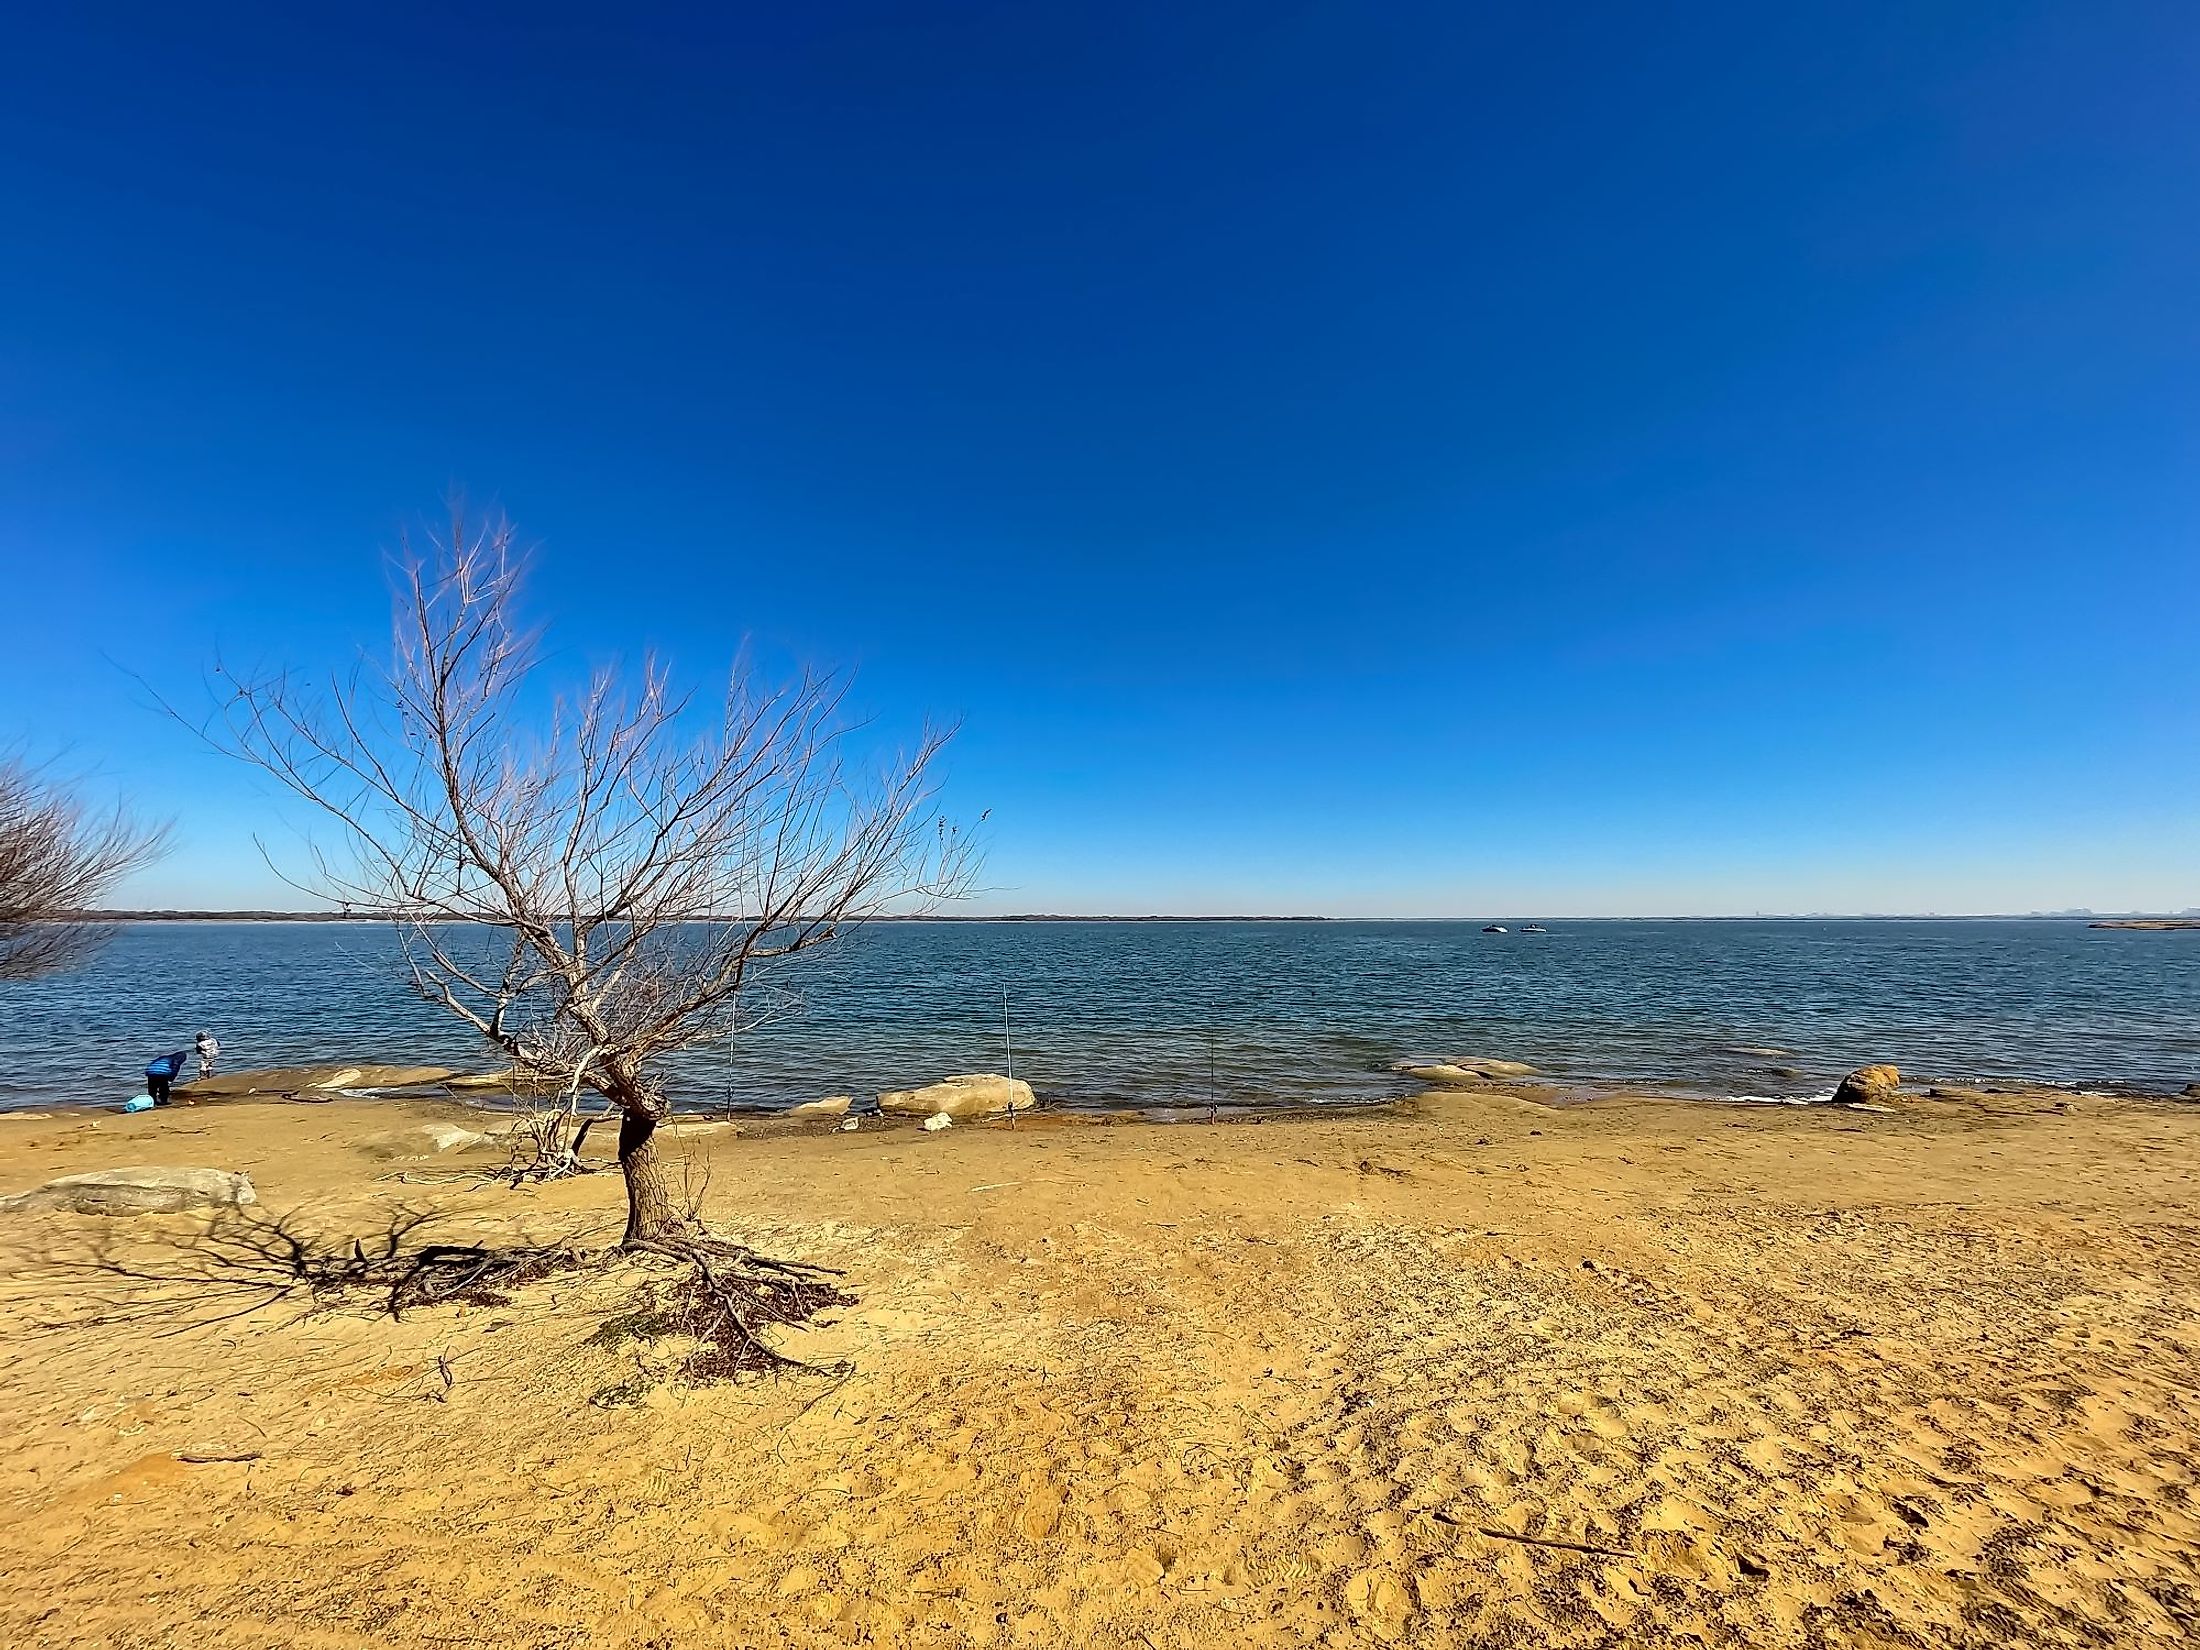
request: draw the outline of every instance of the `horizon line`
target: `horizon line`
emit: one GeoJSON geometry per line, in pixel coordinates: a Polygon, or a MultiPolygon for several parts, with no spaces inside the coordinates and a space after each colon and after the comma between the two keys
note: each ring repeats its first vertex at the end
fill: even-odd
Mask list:
{"type": "MultiPolygon", "coordinates": [[[[1560,916],[1530,913],[1347,915],[1300,913],[896,913],[868,916],[846,924],[851,927],[878,922],[1058,922],[1062,923],[1209,922],[1351,922],[1434,923],[1684,921],[1811,921],[2172,920],[2200,918],[2200,907],[2177,910],[2097,910],[2086,908],[2020,911],[1767,911],[1744,913],[1597,913],[1560,916]]],[[[395,913],[265,908],[135,908],[73,912],[68,920],[131,922],[248,920],[304,922],[391,922],[405,920],[395,913]]],[[[688,919],[695,922],[748,920],[731,915],[688,919]]]]}

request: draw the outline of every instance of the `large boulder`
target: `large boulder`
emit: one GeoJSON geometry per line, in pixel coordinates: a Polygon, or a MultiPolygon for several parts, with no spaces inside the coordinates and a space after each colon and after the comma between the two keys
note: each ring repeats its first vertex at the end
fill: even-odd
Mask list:
{"type": "Polygon", "coordinates": [[[450,1123],[427,1123],[389,1130],[365,1136],[357,1142],[359,1149],[371,1156],[388,1160],[422,1158],[469,1150],[495,1143],[491,1135],[450,1123]]]}
{"type": "Polygon", "coordinates": [[[1891,1064],[1880,1063],[1858,1068],[1843,1079],[1832,1097],[1832,1103],[1840,1105],[1886,1105],[1897,1097],[1901,1079],[1899,1069],[1891,1064]]]}
{"type": "Polygon", "coordinates": [[[842,1095],[829,1097],[799,1104],[790,1109],[788,1116],[800,1119],[835,1119],[845,1116],[853,1106],[853,1097],[842,1095]]]}
{"type": "Polygon", "coordinates": [[[882,1091],[878,1097],[882,1110],[890,1114],[923,1117],[942,1115],[960,1120],[1010,1114],[1034,1108],[1037,1100],[1029,1083],[997,1074],[956,1075],[926,1086],[911,1089],[882,1091]]]}
{"type": "Polygon", "coordinates": [[[127,1167],[64,1176],[17,1196],[0,1201],[0,1212],[27,1213],[57,1210],[86,1214],[131,1215],[233,1207],[257,1202],[256,1193],[247,1174],[205,1168],[127,1167]]]}

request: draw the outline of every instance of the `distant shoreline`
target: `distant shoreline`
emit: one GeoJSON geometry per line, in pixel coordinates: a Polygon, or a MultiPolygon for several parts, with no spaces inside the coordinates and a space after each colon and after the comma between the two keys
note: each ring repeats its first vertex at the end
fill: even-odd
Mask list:
{"type": "MultiPolygon", "coordinates": [[[[846,924],[851,927],[879,923],[971,923],[994,922],[1110,923],[1158,923],[1255,922],[1300,923],[1365,920],[1484,922],[1482,918],[1433,918],[1360,919],[1305,915],[1229,914],[1207,915],[1078,915],[1033,913],[1025,914],[961,914],[877,915],[846,924]]],[[[85,920],[107,922],[250,921],[321,923],[386,923],[403,920],[389,913],[353,913],[207,910],[203,911],[102,911],[82,914],[85,920]]],[[[695,918],[697,922],[749,920],[738,916],[695,918]]]]}
{"type": "MultiPolygon", "coordinates": [[[[1545,916],[1500,913],[1468,916],[1357,917],[1298,914],[1121,914],[1081,915],[1049,913],[881,915],[862,919],[866,923],[1439,923],[1480,924],[1494,921],[1564,923],[1648,922],[1976,922],[2021,921],[2082,923],[2091,928],[2133,930],[2200,929],[2200,915],[2102,914],[2087,912],[2029,912],[2025,913],[1765,913],[1745,915],[1545,916]]],[[[207,921],[291,923],[388,923],[399,919],[387,913],[256,910],[115,910],[78,913],[82,920],[115,923],[146,923],[207,921]]]]}

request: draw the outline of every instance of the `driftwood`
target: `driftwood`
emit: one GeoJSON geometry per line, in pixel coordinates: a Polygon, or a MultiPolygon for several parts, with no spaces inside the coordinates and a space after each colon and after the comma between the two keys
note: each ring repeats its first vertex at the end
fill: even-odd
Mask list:
{"type": "MultiPolygon", "coordinates": [[[[1524,1545],[1578,1552],[1591,1555],[1632,1559],[1638,1555],[1629,1550],[1558,1538],[1548,1538],[1526,1535],[1491,1526],[1471,1526],[1479,1535],[1524,1545]]],[[[1441,1512],[1432,1515],[1438,1522],[1460,1528],[1460,1521],[1441,1512]]]]}
{"type": "Polygon", "coordinates": [[[1567,1550],[1588,1554],[1630,1559],[1636,1555],[1632,1551],[1556,1538],[1540,1538],[1507,1531],[1495,1527],[1477,1526],[1476,1532],[1485,1536],[1526,1545],[1567,1550]]]}

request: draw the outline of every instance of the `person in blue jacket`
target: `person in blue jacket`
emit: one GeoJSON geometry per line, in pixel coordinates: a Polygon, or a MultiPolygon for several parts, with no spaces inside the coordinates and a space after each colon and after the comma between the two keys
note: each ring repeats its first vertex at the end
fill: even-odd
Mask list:
{"type": "Polygon", "coordinates": [[[147,1092],[157,1106],[169,1103],[171,1085],[181,1074],[189,1056],[188,1051],[178,1051],[160,1057],[149,1063],[146,1069],[147,1092]]]}

